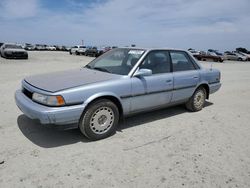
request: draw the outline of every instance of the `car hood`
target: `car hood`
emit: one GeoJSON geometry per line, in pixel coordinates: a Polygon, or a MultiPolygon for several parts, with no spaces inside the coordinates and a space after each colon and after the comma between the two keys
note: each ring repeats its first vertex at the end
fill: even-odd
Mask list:
{"type": "Polygon", "coordinates": [[[58,72],[40,75],[32,76],[26,78],[23,80],[34,87],[50,92],[55,92],[67,89],[85,85],[100,82],[118,78],[122,76],[103,72],[89,69],[85,68],[81,68],[83,69],[58,72]]]}
{"type": "Polygon", "coordinates": [[[5,52],[27,52],[23,49],[9,48],[4,49],[5,52]]]}

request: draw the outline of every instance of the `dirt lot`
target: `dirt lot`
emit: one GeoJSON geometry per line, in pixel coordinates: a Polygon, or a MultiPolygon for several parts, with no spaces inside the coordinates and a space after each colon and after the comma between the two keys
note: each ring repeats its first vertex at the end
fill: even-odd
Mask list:
{"type": "MultiPolygon", "coordinates": [[[[45,127],[23,115],[16,106],[14,100],[14,91],[20,87],[21,80],[27,75],[78,68],[89,62],[92,58],[81,56],[71,56],[67,53],[61,52],[29,52],[30,60],[8,60],[0,58],[0,144],[0,162],[5,161],[0,166],[0,187],[127,187],[237,187],[250,187],[250,62],[238,62],[214,63],[213,67],[219,68],[222,73],[222,80],[223,86],[219,92],[211,96],[209,102],[203,110],[197,113],[189,113],[181,106],[139,115],[126,119],[114,136],[97,142],[90,142],[77,130],[61,131],[45,127]]],[[[209,62],[203,65],[209,67],[209,62]]]]}

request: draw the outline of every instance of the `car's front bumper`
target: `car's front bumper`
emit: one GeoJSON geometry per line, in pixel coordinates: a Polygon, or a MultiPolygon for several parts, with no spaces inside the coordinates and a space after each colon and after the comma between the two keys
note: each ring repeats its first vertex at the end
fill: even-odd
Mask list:
{"type": "Polygon", "coordinates": [[[78,105],[59,107],[50,107],[46,106],[36,103],[23,94],[21,90],[17,90],[15,94],[15,100],[17,105],[22,112],[27,116],[32,119],[37,119],[39,120],[41,124],[50,124],[63,125],[76,123],[78,122],[85,107],[85,105],[84,104],[78,105]]]}
{"type": "Polygon", "coordinates": [[[7,54],[9,53],[4,53],[4,57],[10,59],[28,59],[28,54],[26,53],[15,53],[7,54]]]}

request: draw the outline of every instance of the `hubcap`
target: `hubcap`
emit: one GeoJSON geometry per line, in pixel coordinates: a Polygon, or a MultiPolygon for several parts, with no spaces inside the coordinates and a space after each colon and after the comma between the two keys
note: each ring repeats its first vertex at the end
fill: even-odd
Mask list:
{"type": "Polygon", "coordinates": [[[197,92],[194,98],[194,106],[198,109],[202,108],[204,104],[205,99],[205,95],[203,91],[201,91],[201,90],[197,92]]]}
{"type": "Polygon", "coordinates": [[[108,107],[101,107],[97,109],[93,114],[90,121],[90,126],[92,131],[97,134],[103,134],[107,132],[112,126],[114,122],[114,113],[112,109],[108,107]]]}

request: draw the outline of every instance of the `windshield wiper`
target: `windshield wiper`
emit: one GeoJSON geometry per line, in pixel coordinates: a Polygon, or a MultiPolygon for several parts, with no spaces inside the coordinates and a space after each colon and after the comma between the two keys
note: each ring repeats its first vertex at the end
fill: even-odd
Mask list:
{"type": "Polygon", "coordinates": [[[111,72],[106,69],[101,67],[93,67],[93,69],[98,70],[103,72],[107,72],[109,73],[111,72]]]}

